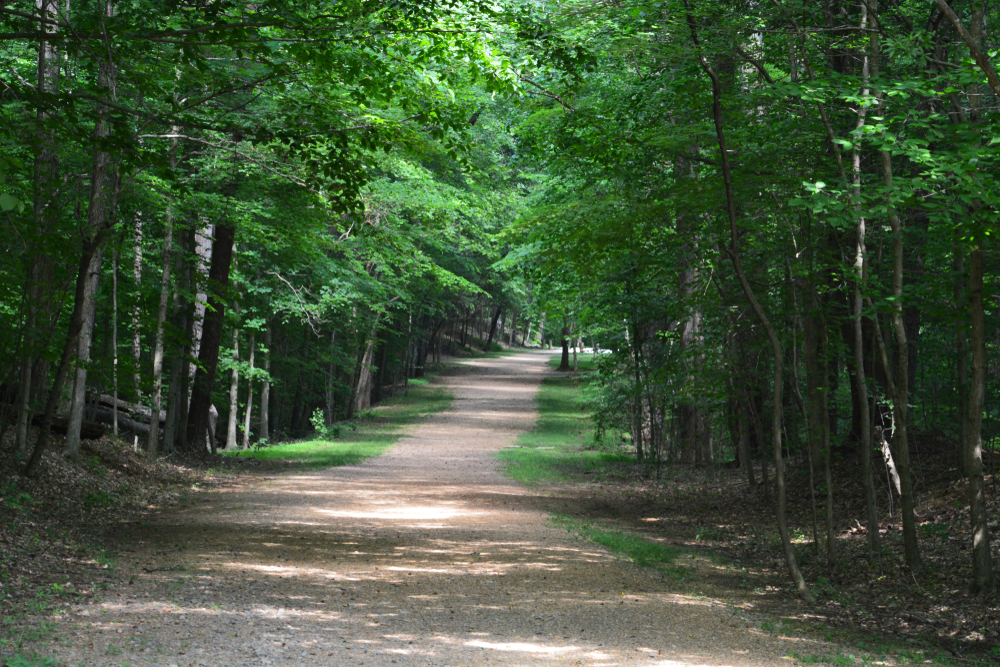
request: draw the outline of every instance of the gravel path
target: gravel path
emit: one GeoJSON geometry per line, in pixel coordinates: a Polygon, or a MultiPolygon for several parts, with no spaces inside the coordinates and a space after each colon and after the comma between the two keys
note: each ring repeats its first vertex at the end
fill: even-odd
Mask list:
{"type": "Polygon", "coordinates": [[[469,362],[473,372],[439,379],[456,397],[450,408],[427,419],[384,455],[360,465],[279,477],[252,488],[213,492],[196,508],[164,512],[126,538],[132,549],[119,573],[134,582],[114,590],[99,604],[78,607],[59,623],[63,644],[43,651],[74,665],[252,665],[655,665],[789,665],[788,653],[811,654],[821,649],[810,641],[769,636],[744,619],[742,612],[715,601],[673,593],[659,573],[630,565],[548,523],[537,491],[515,485],[500,474],[494,453],[533,425],[535,389],[546,374],[547,353],[536,353],[469,362]]]}

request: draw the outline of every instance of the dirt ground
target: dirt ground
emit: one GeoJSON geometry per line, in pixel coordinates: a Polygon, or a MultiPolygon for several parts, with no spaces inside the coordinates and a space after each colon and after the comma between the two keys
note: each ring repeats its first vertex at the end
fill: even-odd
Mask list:
{"type": "Polygon", "coordinates": [[[825,642],[764,633],[752,612],[702,595],[684,594],[656,570],[635,567],[553,525],[542,508],[552,503],[547,491],[517,486],[501,474],[494,453],[531,427],[536,417],[533,396],[548,370],[544,351],[501,358],[468,361],[470,372],[437,378],[456,397],[449,409],[427,418],[384,455],[359,464],[305,474],[282,475],[205,493],[195,506],[163,511],[119,537],[122,555],[117,578],[126,582],[98,601],[71,607],[58,623],[56,644],[34,649],[78,667],[96,665],[450,665],[766,665],[789,664],[789,655],[833,654],[837,648],[825,642]]]}

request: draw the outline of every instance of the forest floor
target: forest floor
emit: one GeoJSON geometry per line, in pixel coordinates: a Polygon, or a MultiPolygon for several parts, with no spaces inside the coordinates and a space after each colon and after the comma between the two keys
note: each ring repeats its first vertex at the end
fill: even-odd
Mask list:
{"type": "MultiPolygon", "coordinates": [[[[87,473],[85,467],[52,460],[46,477],[34,486],[6,482],[0,513],[14,518],[0,534],[5,622],[0,632],[0,665],[390,665],[771,665],[788,663],[885,664],[951,661],[953,655],[890,636],[876,641],[856,632],[867,620],[848,614],[858,627],[839,626],[828,602],[851,611],[852,602],[823,599],[819,610],[795,599],[773,558],[769,534],[739,541],[739,521],[720,522],[711,512],[731,517],[737,508],[718,506],[727,481],[695,471],[670,483],[645,481],[632,463],[609,460],[618,477],[542,480],[527,486],[504,477],[496,452],[516,444],[536,424],[535,393],[542,380],[559,381],[547,364],[550,354],[538,352],[464,362],[460,371],[437,378],[434,385],[455,396],[450,407],[424,418],[382,456],[325,470],[193,471],[161,464],[141,472],[138,456],[102,441],[90,445],[94,491],[61,499],[43,488],[87,488],[63,478],[87,473]],[[66,512],[85,514],[78,528],[96,535],[104,515],[104,538],[89,542],[67,529],[66,512]],[[63,508],[63,524],[44,523],[42,508],[63,508]]],[[[745,520],[758,504],[747,491],[745,520]]]]}

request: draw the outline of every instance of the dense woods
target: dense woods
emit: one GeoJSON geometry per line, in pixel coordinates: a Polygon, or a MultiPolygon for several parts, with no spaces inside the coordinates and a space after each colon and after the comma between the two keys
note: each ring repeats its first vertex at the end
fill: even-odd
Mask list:
{"type": "Polygon", "coordinates": [[[137,443],[150,456],[201,456],[296,438],[363,412],[454,351],[550,343],[563,346],[563,369],[572,368],[570,351],[586,345],[600,352],[589,401],[598,440],[630,451],[650,477],[669,465],[733,466],[773,504],[790,577],[809,600],[786,519],[786,466],[807,472],[816,543],[833,569],[843,522],[864,527],[870,559],[897,545],[912,573],[922,569],[921,463],[942,452],[966,485],[973,592],[993,593],[996,587],[985,481],[993,472],[1000,431],[998,169],[1000,79],[995,69],[1000,13],[983,1],[578,2],[498,5],[472,2],[58,3],[40,0],[0,7],[3,262],[0,266],[0,444],[17,453],[20,473],[31,478],[51,450],[74,458],[82,440],[108,431],[137,443]],[[838,494],[863,494],[862,514],[837,518],[838,494]]]}

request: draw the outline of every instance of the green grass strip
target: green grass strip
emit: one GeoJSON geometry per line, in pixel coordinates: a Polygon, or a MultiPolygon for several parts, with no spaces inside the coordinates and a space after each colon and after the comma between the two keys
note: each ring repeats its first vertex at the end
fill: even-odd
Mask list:
{"type": "Polygon", "coordinates": [[[353,464],[381,454],[407,433],[405,427],[419,421],[427,416],[445,410],[454,397],[443,389],[428,385],[426,381],[411,380],[408,393],[385,401],[373,410],[367,411],[351,421],[338,423],[340,433],[338,437],[316,438],[308,440],[234,452],[229,455],[274,462],[284,462],[308,469],[320,469],[353,464]]]}
{"type": "MultiPolygon", "coordinates": [[[[591,436],[592,428],[588,413],[581,409],[579,402],[583,388],[589,380],[584,374],[574,379],[570,373],[564,376],[545,378],[536,396],[539,418],[533,430],[522,435],[516,442],[516,448],[502,449],[498,456],[506,465],[506,473],[515,480],[528,485],[579,480],[586,474],[588,479],[600,479],[611,465],[634,461],[632,456],[614,452],[602,451],[600,443],[595,443],[591,436]]],[[[578,362],[581,369],[592,367],[592,355],[582,355],[578,362]]],[[[559,359],[557,354],[550,362],[558,367],[559,359]]]]}
{"type": "Polygon", "coordinates": [[[592,523],[563,515],[555,514],[552,519],[556,524],[586,540],[605,547],[613,553],[620,555],[639,566],[653,568],[675,580],[683,580],[689,575],[689,568],[673,563],[677,558],[689,552],[683,549],[650,541],[630,532],[604,529],[596,526],[592,523]]]}

